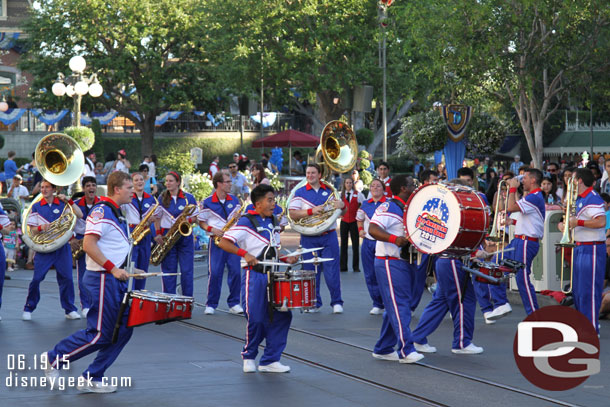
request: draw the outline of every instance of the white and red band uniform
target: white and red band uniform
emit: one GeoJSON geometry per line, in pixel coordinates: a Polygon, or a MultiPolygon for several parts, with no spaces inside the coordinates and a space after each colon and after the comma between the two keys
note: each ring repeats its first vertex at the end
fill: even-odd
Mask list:
{"type": "Polygon", "coordinates": [[[95,196],[93,204],[90,205],[86,203],[86,199],[84,196],[75,202],[81,209],[83,213],[83,218],[78,218],[75,225],[74,229],[74,233],[78,235],[84,235],[86,228],[86,215],[93,206],[100,201],[99,197],[95,196]],[[87,208],[86,210],[83,208],[87,208]]]}
{"type": "Polygon", "coordinates": [[[233,195],[227,194],[225,200],[220,200],[215,192],[211,197],[205,199],[202,203],[202,207],[198,215],[198,221],[206,222],[208,226],[218,229],[222,229],[226,225],[227,221],[233,218],[241,209],[241,205],[239,199],[233,195]],[[221,209],[222,204],[225,208],[227,213],[227,217],[225,220],[220,214],[224,215],[221,209]]]}
{"type": "Polygon", "coordinates": [[[387,198],[391,198],[393,195],[390,188],[391,176],[390,178],[389,176],[380,181],[384,182],[383,183],[385,187],[384,194],[387,198]]]}
{"type": "MultiPolygon", "coordinates": [[[[599,194],[591,187],[578,196],[582,199],[577,200],[577,211],[576,215],[578,220],[590,220],[602,216],[606,217],[603,201],[599,194]]],[[[574,240],[577,242],[602,242],[606,240],[605,232],[605,228],[592,228],[577,226],[574,230],[574,240]]]]}
{"type": "Polygon", "coordinates": [[[347,199],[347,191],[343,200],[346,210],[344,214],[341,219],[345,222],[352,223],[357,220],[357,213],[359,209],[360,205],[365,199],[364,195],[359,192],[353,190],[349,192],[350,196],[349,202],[347,199]]]}
{"type": "MultiPolygon", "coordinates": [[[[288,210],[305,210],[312,209],[317,206],[323,204],[328,200],[329,205],[336,200],[336,197],[328,186],[321,182],[320,186],[317,190],[308,183],[296,191],[294,196],[290,203],[288,210]]],[[[325,234],[335,230],[336,226],[326,231],[325,234]]]]}
{"type": "MultiPolygon", "coordinates": [[[[160,213],[158,217],[160,220],[160,227],[163,229],[169,229],[172,227],[176,220],[167,209],[162,206],[164,205],[159,205],[160,213]]],[[[178,198],[184,199],[185,204],[191,204],[186,197],[181,189],[177,195],[171,197],[172,201],[170,204],[171,207],[173,202],[174,206],[177,202],[178,198]]],[[[195,209],[189,218],[192,219],[196,219],[200,212],[199,206],[195,204],[195,209]]],[[[182,204],[178,208],[181,212],[186,207],[182,204]]]]}
{"type": "MultiPolygon", "coordinates": [[[[369,227],[371,219],[369,217],[365,211],[362,206],[358,209],[356,216],[356,220],[362,222],[363,222],[363,228],[365,232],[366,233],[365,238],[372,240],[376,240],[369,234],[369,227]]],[[[381,204],[385,202],[386,198],[382,197],[380,200],[381,204]]],[[[367,201],[369,203],[373,203],[374,201],[372,198],[367,201]]]]}
{"type": "Polygon", "coordinates": [[[210,177],[213,177],[219,169],[218,165],[216,162],[212,162],[210,165],[209,169],[209,173],[210,177]]]}
{"type": "MultiPolygon", "coordinates": [[[[270,244],[269,240],[248,226],[240,224],[241,223],[252,224],[248,221],[242,221],[230,228],[223,236],[225,238],[235,244],[239,244],[239,247],[247,251],[247,252],[255,257],[259,256],[264,249],[270,244]]],[[[273,236],[271,244],[273,247],[280,248],[280,236],[279,229],[276,229],[272,235],[273,236]]],[[[263,220],[260,225],[262,227],[269,230],[273,230],[272,219],[269,217],[263,220]]],[[[257,215],[257,212],[253,211],[249,211],[247,212],[253,215],[257,215]]]]}
{"type": "MultiPolygon", "coordinates": [[[[390,206],[390,202],[386,201],[378,207],[369,224],[375,224],[388,233],[400,237],[405,237],[405,228],[402,216],[397,213],[388,210],[390,206]]],[[[400,247],[393,243],[380,241],[378,240],[376,244],[375,255],[379,257],[386,257],[400,258],[400,247]]]]}
{"type": "MultiPolygon", "coordinates": [[[[105,215],[105,211],[112,211],[107,205],[99,204],[92,209],[87,219],[85,236],[89,235],[104,236],[104,239],[99,239],[97,244],[102,253],[118,268],[122,265],[129,252],[130,248],[128,237],[120,226],[110,217],[105,215]]],[[[103,266],[95,262],[86,254],[86,266],[87,270],[96,271],[104,271],[103,266]]],[[[106,197],[102,197],[101,201],[107,201],[112,205],[115,203],[106,197]]]]}
{"type": "MultiPolygon", "coordinates": [[[[146,193],[143,194],[142,198],[138,198],[134,192],[133,198],[131,202],[127,204],[121,205],[121,207],[124,211],[127,222],[130,225],[136,225],[140,223],[141,219],[148,215],[148,213],[153,209],[154,205],[150,199],[147,199],[148,202],[143,202],[142,206],[143,206],[144,211],[141,216],[139,210],[134,203],[133,199],[138,199],[142,202],[146,198],[152,198],[152,196],[146,193]]],[[[155,210],[151,218],[160,218],[161,214],[161,204],[155,210]]]]}
{"type": "Polygon", "coordinates": [[[518,201],[516,202],[521,211],[515,217],[516,221],[515,228],[515,235],[522,235],[535,238],[542,238],[544,231],[544,216],[542,210],[537,205],[533,203],[535,194],[543,195],[540,189],[532,191],[518,201]]]}

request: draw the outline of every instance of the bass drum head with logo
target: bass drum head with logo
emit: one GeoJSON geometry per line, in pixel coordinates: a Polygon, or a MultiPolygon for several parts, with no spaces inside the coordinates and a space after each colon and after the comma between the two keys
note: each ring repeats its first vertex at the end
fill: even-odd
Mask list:
{"type": "Polygon", "coordinates": [[[455,240],[460,230],[461,220],[461,208],[457,198],[448,187],[441,184],[431,184],[422,186],[412,194],[409,200],[406,218],[406,230],[412,244],[420,251],[427,254],[438,254],[449,248],[455,240]]]}

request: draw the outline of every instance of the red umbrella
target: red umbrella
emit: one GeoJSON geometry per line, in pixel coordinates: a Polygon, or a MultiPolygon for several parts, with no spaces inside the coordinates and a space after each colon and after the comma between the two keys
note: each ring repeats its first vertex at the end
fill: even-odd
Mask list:
{"type": "Polygon", "coordinates": [[[278,133],[274,135],[255,140],[251,145],[256,148],[273,147],[289,147],[289,175],[292,161],[292,154],[291,147],[317,147],[320,142],[320,138],[315,136],[295,130],[290,129],[278,133]]]}

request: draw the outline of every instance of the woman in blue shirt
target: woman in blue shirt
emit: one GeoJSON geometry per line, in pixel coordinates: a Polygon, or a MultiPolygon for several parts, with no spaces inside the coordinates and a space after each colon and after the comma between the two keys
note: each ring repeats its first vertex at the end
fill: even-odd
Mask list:
{"type": "Polygon", "coordinates": [[[141,164],[139,167],[139,171],[143,176],[145,181],[144,190],[147,193],[151,195],[156,195],[158,190],[157,187],[157,182],[155,177],[149,177],[149,167],[145,164],[141,164]]]}

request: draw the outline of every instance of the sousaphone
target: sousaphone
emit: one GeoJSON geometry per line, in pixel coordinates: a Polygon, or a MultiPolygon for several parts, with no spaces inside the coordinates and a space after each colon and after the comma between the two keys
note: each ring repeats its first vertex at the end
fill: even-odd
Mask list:
{"type": "MultiPolygon", "coordinates": [[[[332,191],[325,204],[325,210],[321,214],[308,216],[297,220],[292,219],[287,211],[288,220],[292,229],[304,235],[309,236],[319,235],[334,226],[343,209],[333,209],[332,201],[341,199],[331,182],[326,181],[334,172],[345,173],[353,168],[357,159],[358,148],[355,135],[351,128],[346,123],[339,121],[331,121],[324,128],[321,135],[320,144],[316,150],[315,161],[322,169],[322,182],[332,191]]],[[[289,207],[291,201],[294,197],[296,190],[302,187],[308,182],[305,178],[293,188],[288,198],[287,207],[289,207]]]]}
{"type": "MultiPolygon", "coordinates": [[[[74,139],[64,134],[58,133],[53,133],[41,138],[35,150],[35,159],[38,170],[45,180],[57,186],[67,186],[77,181],[83,173],[85,164],[84,154],[74,139]]],[[[53,252],[67,243],[70,239],[77,219],[70,205],[66,204],[64,209],[59,218],[52,222],[50,227],[47,231],[38,233],[34,235],[27,224],[27,220],[34,204],[38,202],[44,197],[40,193],[22,214],[23,230],[23,240],[29,247],[37,252],[44,253],[53,252]]]]}

